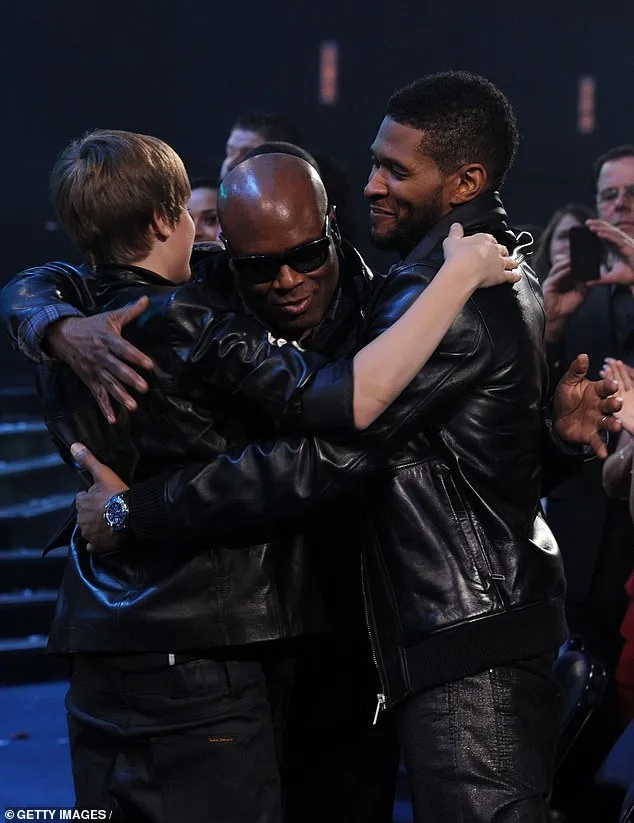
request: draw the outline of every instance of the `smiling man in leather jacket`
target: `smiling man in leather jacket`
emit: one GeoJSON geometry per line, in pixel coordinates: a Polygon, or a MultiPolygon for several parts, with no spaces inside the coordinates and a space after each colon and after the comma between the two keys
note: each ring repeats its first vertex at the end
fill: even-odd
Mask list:
{"type": "MultiPolygon", "coordinates": [[[[262,448],[253,447],[205,465],[187,467],[174,476],[157,478],[131,487],[129,528],[136,537],[152,539],[175,535],[231,532],[236,526],[267,526],[331,500],[339,473],[362,471],[387,432],[397,427],[403,440],[387,471],[366,486],[358,526],[366,536],[363,575],[367,625],[381,687],[379,707],[396,705],[417,815],[433,813],[436,819],[490,820],[542,819],[560,702],[548,673],[553,651],[566,635],[561,608],[563,581],[557,550],[539,513],[540,471],[538,460],[545,393],[541,340],[543,311],[529,272],[520,287],[492,289],[490,298],[472,299],[431,361],[389,413],[354,442],[341,443],[338,459],[298,478],[292,471],[297,455],[282,442],[262,448]],[[523,721],[536,724],[536,739],[526,740],[523,721]]],[[[379,286],[369,307],[361,339],[370,339],[395,320],[425,287],[442,263],[441,241],[456,218],[471,232],[487,228],[512,248],[514,241],[493,185],[500,182],[514,153],[515,125],[505,99],[486,82],[462,74],[430,79],[394,97],[374,147],[375,167],[366,193],[373,203],[373,236],[384,245],[390,240],[405,259],[379,286]],[[438,137],[453,126],[454,151],[438,137]],[[416,98],[427,93],[422,120],[416,98]]],[[[349,524],[354,508],[349,504],[336,528],[349,524]]],[[[331,573],[339,563],[329,554],[331,573]]]]}

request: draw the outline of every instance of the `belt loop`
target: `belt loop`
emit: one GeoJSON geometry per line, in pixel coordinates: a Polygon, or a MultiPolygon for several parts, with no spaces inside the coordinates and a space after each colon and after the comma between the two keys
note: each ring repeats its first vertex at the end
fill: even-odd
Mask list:
{"type": "Polygon", "coordinates": [[[168,666],[174,666],[175,664],[175,654],[173,653],[168,653],[168,666]]]}

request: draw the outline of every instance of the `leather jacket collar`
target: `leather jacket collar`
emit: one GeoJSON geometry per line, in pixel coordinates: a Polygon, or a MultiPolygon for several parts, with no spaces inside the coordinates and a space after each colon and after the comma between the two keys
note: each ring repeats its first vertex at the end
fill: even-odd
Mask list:
{"type": "Polygon", "coordinates": [[[455,222],[461,223],[466,235],[470,235],[480,232],[489,232],[501,243],[507,246],[511,253],[515,247],[516,239],[514,234],[509,228],[507,215],[498,192],[494,191],[486,191],[474,199],[454,209],[437,223],[423,238],[398,266],[415,262],[428,258],[440,245],[449,233],[450,226],[455,222]]]}
{"type": "Polygon", "coordinates": [[[97,293],[98,297],[114,289],[138,285],[152,285],[163,286],[167,288],[174,288],[179,285],[145,268],[132,265],[110,264],[97,266],[97,293]]]}

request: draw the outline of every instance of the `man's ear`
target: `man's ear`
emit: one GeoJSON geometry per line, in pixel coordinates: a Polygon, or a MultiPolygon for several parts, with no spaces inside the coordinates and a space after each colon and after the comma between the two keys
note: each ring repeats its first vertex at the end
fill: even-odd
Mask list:
{"type": "Polygon", "coordinates": [[[474,163],[470,163],[463,166],[451,175],[448,180],[448,202],[451,207],[455,207],[470,201],[479,195],[486,189],[488,182],[488,177],[486,169],[482,164],[474,163]]]}
{"type": "Polygon", "coordinates": [[[156,212],[154,212],[151,228],[158,240],[164,242],[170,237],[176,227],[156,212]]]}

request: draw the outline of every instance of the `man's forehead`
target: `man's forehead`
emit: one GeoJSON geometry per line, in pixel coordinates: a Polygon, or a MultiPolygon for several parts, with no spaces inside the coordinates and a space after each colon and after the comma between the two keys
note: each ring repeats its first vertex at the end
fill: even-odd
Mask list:
{"type": "Polygon", "coordinates": [[[389,159],[401,158],[407,155],[413,162],[420,161],[423,156],[420,150],[423,133],[414,127],[398,123],[387,116],[382,122],[375,138],[370,148],[371,152],[374,156],[389,159]]]}
{"type": "Polygon", "coordinates": [[[227,144],[236,147],[243,147],[248,146],[252,148],[256,148],[264,143],[265,139],[256,132],[250,130],[238,129],[233,129],[228,139],[227,144]]]}
{"type": "Polygon", "coordinates": [[[599,189],[621,184],[634,184],[634,157],[624,157],[608,161],[602,166],[598,181],[599,189]]]}
{"type": "Polygon", "coordinates": [[[231,245],[239,247],[241,254],[260,253],[281,253],[318,238],[322,235],[324,220],[316,203],[310,201],[292,202],[285,200],[270,200],[258,203],[253,201],[236,203],[237,208],[226,210],[223,222],[223,228],[231,245]]]}

